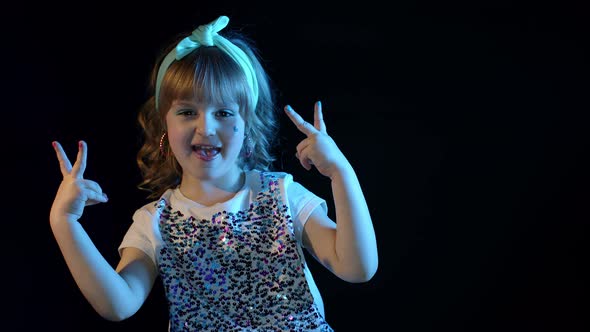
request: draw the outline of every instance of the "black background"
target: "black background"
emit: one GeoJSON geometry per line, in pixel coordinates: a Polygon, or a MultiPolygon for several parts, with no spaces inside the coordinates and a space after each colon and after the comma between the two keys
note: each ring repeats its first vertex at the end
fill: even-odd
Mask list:
{"type": "MultiPolygon", "coordinates": [[[[110,203],[87,208],[83,224],[102,253],[114,265],[118,260],[116,249],[136,209],[146,202],[145,194],[135,188],[140,179],[135,160],[140,138],[135,112],[146,97],[149,72],[161,47],[177,35],[224,14],[230,17],[229,27],[240,29],[256,41],[278,93],[279,105],[289,104],[310,120],[314,101],[322,100],[327,129],[356,169],[370,207],[378,241],[380,264],[376,277],[366,284],[346,284],[313,262],[309,262],[325,302],[327,319],[337,331],[588,331],[588,249],[589,191],[588,76],[589,72],[588,11],[578,2],[517,2],[438,3],[408,2],[378,5],[365,1],[347,5],[293,2],[222,4],[195,2],[164,1],[160,3],[114,4],[87,1],[75,5],[16,3],[2,11],[2,75],[4,201],[5,296],[6,331],[166,331],[168,314],[160,284],[133,318],[117,323],[101,319],[83,298],[70,275],[49,228],[48,213],[61,177],[50,141],[59,140],[73,159],[78,139],[87,140],[89,149],[86,177],[98,181],[110,198],[110,203]]],[[[316,193],[330,200],[329,182],[314,171],[306,172],[294,159],[295,146],[302,137],[283,116],[281,120],[279,166],[316,193]]]]}

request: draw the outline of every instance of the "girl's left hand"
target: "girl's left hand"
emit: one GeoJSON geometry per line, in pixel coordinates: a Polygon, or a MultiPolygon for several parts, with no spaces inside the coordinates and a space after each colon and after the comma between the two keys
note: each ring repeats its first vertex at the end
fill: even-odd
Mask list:
{"type": "Polygon", "coordinates": [[[313,164],[321,174],[330,178],[349,163],[334,141],[327,133],[325,124],[323,118],[321,103],[319,101],[314,104],[314,121],[313,126],[305,120],[288,105],[284,109],[287,115],[300,131],[308,136],[298,144],[296,156],[299,160],[301,164],[306,170],[310,170],[313,164]]]}

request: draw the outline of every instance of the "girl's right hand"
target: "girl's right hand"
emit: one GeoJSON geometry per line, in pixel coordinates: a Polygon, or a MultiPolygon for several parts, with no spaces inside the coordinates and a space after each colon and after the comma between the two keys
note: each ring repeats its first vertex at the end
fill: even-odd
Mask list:
{"type": "Polygon", "coordinates": [[[84,207],[90,205],[107,202],[108,198],[102,191],[101,187],[96,182],[82,178],[86,167],[87,153],[87,147],[84,141],[79,141],[79,148],[76,160],[72,168],[72,166],[61,145],[56,140],[52,144],[57,155],[63,179],[60,185],[53,203],[50,214],[50,220],[53,221],[64,219],[71,221],[76,221],[82,216],[84,207]]]}

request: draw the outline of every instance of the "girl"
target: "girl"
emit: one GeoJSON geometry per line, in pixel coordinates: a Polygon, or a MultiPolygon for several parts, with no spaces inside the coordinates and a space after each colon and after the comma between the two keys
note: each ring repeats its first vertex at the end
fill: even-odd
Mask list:
{"type": "Polygon", "coordinates": [[[307,122],[289,106],[284,107],[285,114],[306,137],[297,147],[296,155],[306,170],[314,168],[331,180],[337,222],[328,218],[326,202],[295,181],[289,173],[269,170],[274,157],[269,153],[277,126],[269,81],[254,50],[245,39],[233,34],[226,38],[219,33],[229,22],[223,15],[213,22],[198,27],[191,35],[172,45],[154,70],[153,80],[154,94],[141,109],[139,121],[144,131],[144,143],[136,158],[144,179],[139,188],[148,190],[153,201],[138,209],[133,216],[133,222],[119,246],[120,260],[115,269],[100,254],[79,222],[85,206],[107,202],[108,198],[97,183],[83,177],[86,166],[87,148],[85,141],[80,141],[76,162],[72,165],[60,144],[53,142],[63,177],[50,212],[50,225],[67,265],[84,296],[98,313],[108,320],[119,321],[130,317],[142,306],[158,275],[163,283],[168,302],[170,331],[270,331],[332,331],[324,316],[322,299],[304,259],[303,248],[335,275],[348,282],[367,282],[375,274],[378,265],[376,241],[371,219],[361,188],[352,166],[327,133],[320,101],[315,104],[313,124],[307,122]]]}

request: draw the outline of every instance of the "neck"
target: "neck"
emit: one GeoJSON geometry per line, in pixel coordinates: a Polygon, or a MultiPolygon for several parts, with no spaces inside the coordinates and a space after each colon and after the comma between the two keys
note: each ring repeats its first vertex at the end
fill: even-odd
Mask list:
{"type": "Polygon", "coordinates": [[[241,169],[228,173],[222,180],[214,179],[200,179],[184,175],[179,189],[184,196],[202,205],[209,206],[218,203],[224,202],[230,199],[243,187],[245,180],[245,173],[241,169]]]}

